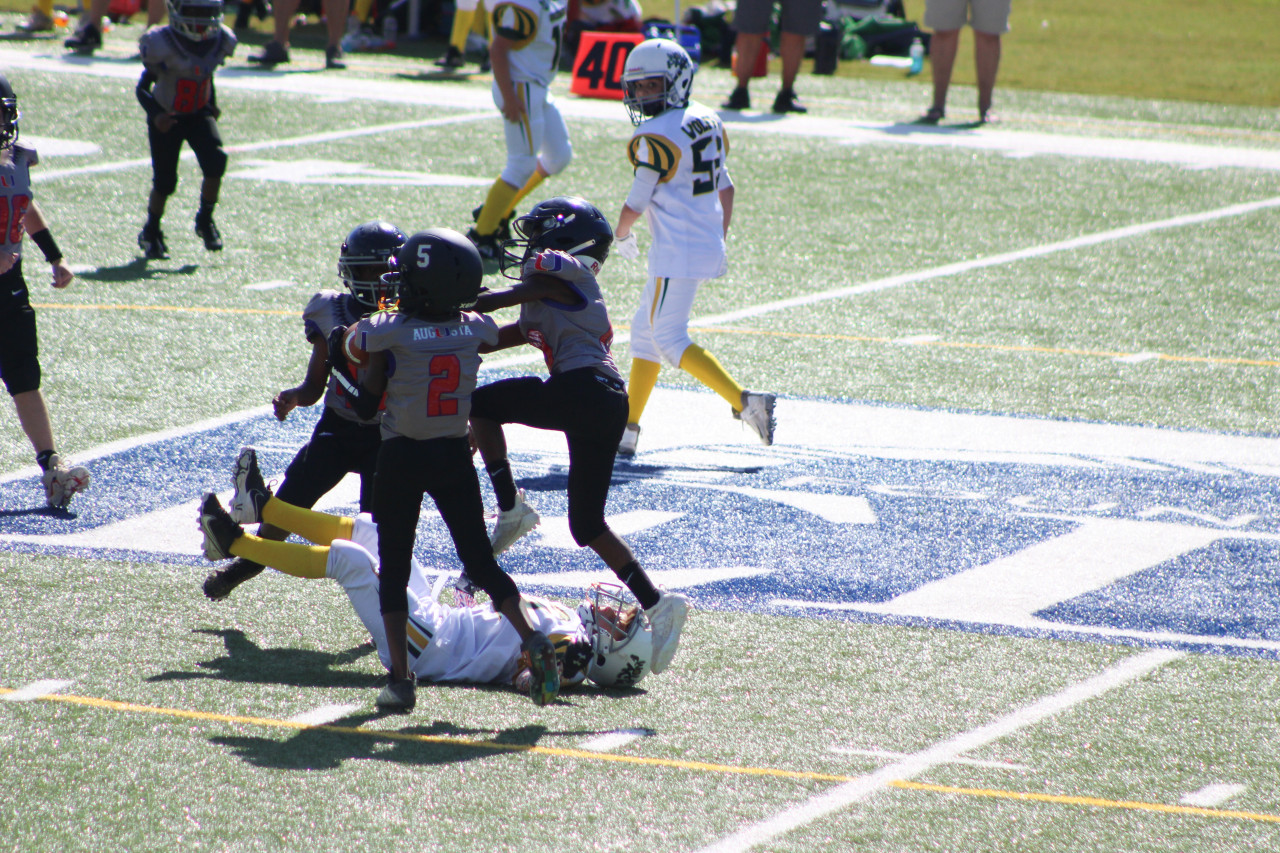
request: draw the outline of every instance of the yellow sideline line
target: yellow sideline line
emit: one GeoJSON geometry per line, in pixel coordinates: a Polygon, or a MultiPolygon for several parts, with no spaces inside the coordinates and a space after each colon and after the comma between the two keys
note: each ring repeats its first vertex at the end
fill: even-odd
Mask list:
{"type": "MultiPolygon", "coordinates": [[[[858,777],[762,767],[738,766],[704,762],[622,755],[576,749],[499,743],[456,737],[399,732],[330,725],[317,725],[288,720],[213,713],[144,705],[94,697],[46,693],[39,699],[92,708],[274,728],[313,730],[393,740],[447,745],[509,753],[521,753],[727,774],[843,783],[855,781],[858,777]]],[[[1028,802],[1040,802],[1108,809],[1121,809],[1258,822],[1280,823],[1280,815],[1177,805],[1105,799],[1081,796],[1056,795],[939,785],[901,780],[886,782],[889,787],[907,790],[1028,802]]],[[[13,688],[0,688],[0,696],[16,692],[13,688]]]]}
{"type": "MultiPolygon", "coordinates": [[[[892,337],[815,333],[783,332],[732,327],[705,326],[697,328],[699,333],[726,333],[802,339],[854,341],[923,347],[929,346],[1015,352],[1096,357],[1115,359],[1148,353],[1135,353],[1100,351],[1027,345],[1010,345],[964,342],[918,340],[901,345],[892,337]]],[[[1280,361],[1254,359],[1172,355],[1160,353],[1149,353],[1153,360],[1229,365],[1280,367],[1280,361]]]]}
{"type": "Polygon", "coordinates": [[[44,310],[120,310],[205,313],[252,314],[301,317],[301,313],[295,310],[279,310],[244,308],[155,305],[151,306],[124,304],[54,304],[32,303],[32,307],[44,310]]]}
{"type": "Polygon", "coordinates": [[[1122,809],[1219,818],[1239,819],[1260,822],[1280,823],[1280,815],[1189,806],[1102,799],[1082,796],[1056,795],[948,786],[899,780],[886,783],[896,788],[958,795],[1084,806],[1111,809],[1122,809]]]}
{"type": "MultiPolygon", "coordinates": [[[[967,342],[917,340],[903,346],[956,348],[1005,352],[1018,352],[1116,359],[1148,353],[1133,353],[1024,345],[1010,345],[967,342]]],[[[273,315],[299,317],[299,312],[267,309],[176,306],[148,306],[121,304],[76,305],[32,303],[34,308],[76,310],[124,310],[273,315]]],[[[750,335],[782,338],[875,343],[899,345],[894,338],[883,336],[867,336],[824,333],[787,332],[736,327],[703,326],[698,328],[698,333],[750,335]]],[[[1173,362],[1261,367],[1280,367],[1280,361],[1274,360],[1173,355],[1161,353],[1149,353],[1152,360],[1173,362]]],[[[615,330],[629,331],[630,326],[615,324],[615,330]]]]}

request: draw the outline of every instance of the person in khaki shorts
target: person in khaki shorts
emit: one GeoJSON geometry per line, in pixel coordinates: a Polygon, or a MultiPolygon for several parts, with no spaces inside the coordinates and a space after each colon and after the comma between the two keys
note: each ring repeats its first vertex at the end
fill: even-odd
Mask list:
{"type": "Polygon", "coordinates": [[[920,119],[917,123],[935,125],[945,116],[945,105],[961,29],[966,23],[973,29],[978,97],[979,122],[984,124],[996,120],[990,107],[1001,53],[1001,35],[1009,30],[1011,0],[926,0],[924,25],[933,31],[930,47],[933,88],[933,104],[920,119]]]}

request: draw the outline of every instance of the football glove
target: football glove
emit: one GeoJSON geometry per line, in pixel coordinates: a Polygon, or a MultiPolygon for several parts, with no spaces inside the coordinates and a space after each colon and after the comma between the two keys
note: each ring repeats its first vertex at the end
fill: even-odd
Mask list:
{"type": "Polygon", "coordinates": [[[347,360],[344,352],[343,341],[348,330],[348,326],[338,325],[330,333],[327,340],[328,352],[326,364],[330,371],[341,374],[345,376],[347,372],[347,360]]]}
{"type": "Polygon", "coordinates": [[[627,260],[634,260],[638,258],[640,253],[635,232],[630,232],[626,237],[618,239],[614,242],[614,247],[618,255],[627,260]]]}

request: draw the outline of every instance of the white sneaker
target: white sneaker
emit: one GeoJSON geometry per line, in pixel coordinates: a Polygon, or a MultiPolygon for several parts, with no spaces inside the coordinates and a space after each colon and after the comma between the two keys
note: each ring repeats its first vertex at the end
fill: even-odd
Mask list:
{"type": "Polygon", "coordinates": [[[772,445],[776,424],[774,413],[776,395],[772,393],[762,393],[743,391],[743,398],[744,407],[741,412],[734,412],[734,418],[740,420],[749,426],[759,437],[762,443],[766,446],[772,445]]]}
{"type": "Polygon", "coordinates": [[[690,607],[688,598],[682,594],[660,589],[660,599],[651,609],[644,611],[650,623],[652,635],[652,657],[650,663],[650,670],[657,675],[667,668],[677,651],[681,632],[687,619],[690,607]]]}
{"type": "Polygon", "coordinates": [[[625,428],[623,435],[619,443],[617,454],[621,456],[630,457],[636,453],[639,436],[642,428],[637,424],[633,423],[628,423],[625,428]]]}
{"type": "Polygon", "coordinates": [[[534,509],[526,503],[523,488],[517,492],[516,502],[511,510],[500,511],[491,539],[494,556],[499,555],[512,546],[517,540],[537,527],[541,519],[534,509]]]}
{"type": "Polygon", "coordinates": [[[49,460],[49,466],[42,475],[42,483],[44,487],[48,506],[55,509],[66,509],[74,495],[88,488],[90,481],[90,472],[82,466],[67,467],[62,461],[59,455],[54,453],[49,460]]]}

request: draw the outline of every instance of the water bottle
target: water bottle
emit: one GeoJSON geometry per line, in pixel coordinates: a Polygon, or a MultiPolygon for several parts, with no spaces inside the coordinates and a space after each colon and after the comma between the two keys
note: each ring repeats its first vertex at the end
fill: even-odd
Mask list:
{"type": "Polygon", "coordinates": [[[921,39],[917,37],[913,41],[909,50],[910,63],[908,76],[919,75],[922,71],[925,51],[921,39]]]}
{"type": "Polygon", "coordinates": [[[382,33],[385,48],[390,49],[395,47],[398,31],[398,21],[394,14],[389,13],[384,17],[382,33]]]}

